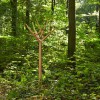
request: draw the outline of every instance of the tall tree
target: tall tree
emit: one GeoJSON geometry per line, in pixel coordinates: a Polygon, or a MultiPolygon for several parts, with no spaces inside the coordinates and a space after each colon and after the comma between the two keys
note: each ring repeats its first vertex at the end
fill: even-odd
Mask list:
{"type": "Polygon", "coordinates": [[[75,59],[74,54],[76,50],[76,30],[75,17],[75,0],[68,0],[69,8],[68,14],[69,20],[69,28],[68,41],[68,57],[71,61],[70,65],[73,67],[75,67],[75,59]]]}
{"type": "MultiPolygon", "coordinates": [[[[99,34],[100,34],[100,0],[99,0],[99,34]]],[[[100,36],[100,35],[99,35],[100,36]]]]}
{"type": "MultiPolygon", "coordinates": [[[[97,19],[96,26],[97,31],[100,33],[100,0],[97,0],[96,9],[96,10],[98,13],[97,19]]],[[[99,36],[100,38],[100,35],[99,36]]]]}
{"type": "Polygon", "coordinates": [[[17,0],[10,0],[12,13],[11,19],[12,18],[11,24],[12,28],[12,35],[15,36],[17,35],[17,0]]]}
{"type": "Polygon", "coordinates": [[[30,15],[30,0],[26,0],[26,24],[29,25],[30,15]]]}
{"type": "Polygon", "coordinates": [[[52,0],[51,5],[52,15],[54,12],[55,0],[52,0]]]}

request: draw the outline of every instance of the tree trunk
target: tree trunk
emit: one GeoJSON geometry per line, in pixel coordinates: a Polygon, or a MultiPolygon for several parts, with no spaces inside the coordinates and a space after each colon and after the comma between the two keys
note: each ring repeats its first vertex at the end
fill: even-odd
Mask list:
{"type": "Polygon", "coordinates": [[[26,24],[29,25],[30,19],[30,0],[26,0],[26,24]]]}
{"type": "Polygon", "coordinates": [[[12,35],[15,36],[17,35],[17,0],[10,0],[11,4],[12,16],[11,15],[12,20],[11,18],[12,22],[11,20],[12,31],[12,35]]]}
{"type": "Polygon", "coordinates": [[[100,36],[100,0],[99,1],[99,38],[100,36]]]}
{"type": "Polygon", "coordinates": [[[52,15],[54,12],[55,0],[52,0],[51,5],[52,15]]]}
{"type": "Polygon", "coordinates": [[[4,35],[2,33],[2,25],[3,21],[1,20],[3,20],[1,16],[0,25],[0,35],[4,35]]]}
{"type": "Polygon", "coordinates": [[[68,41],[68,58],[71,60],[70,65],[75,68],[76,64],[75,63],[75,58],[74,54],[76,50],[76,30],[75,17],[75,0],[69,0],[69,4],[68,2],[69,6],[68,16],[69,18],[69,28],[68,41]]]}

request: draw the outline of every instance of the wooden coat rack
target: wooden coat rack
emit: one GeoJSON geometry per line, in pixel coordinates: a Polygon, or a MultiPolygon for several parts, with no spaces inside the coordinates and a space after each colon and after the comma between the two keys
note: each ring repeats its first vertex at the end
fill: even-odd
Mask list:
{"type": "Polygon", "coordinates": [[[39,66],[38,70],[39,76],[39,81],[43,80],[42,79],[42,44],[45,39],[51,34],[53,30],[50,30],[47,35],[44,35],[44,31],[46,27],[46,26],[42,29],[38,23],[39,28],[38,26],[39,30],[39,32],[36,31],[34,27],[34,30],[35,32],[32,31],[30,27],[26,24],[25,27],[26,25],[26,27],[33,36],[35,37],[39,44],[39,66]]]}

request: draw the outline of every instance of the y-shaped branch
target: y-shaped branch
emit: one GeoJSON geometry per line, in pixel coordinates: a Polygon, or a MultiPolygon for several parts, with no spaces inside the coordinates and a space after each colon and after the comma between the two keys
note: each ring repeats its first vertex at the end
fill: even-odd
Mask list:
{"type": "Polygon", "coordinates": [[[39,37],[38,33],[34,33],[31,29],[26,23],[25,25],[26,27],[30,32],[37,40],[38,41],[40,42],[41,41],[39,37]]]}

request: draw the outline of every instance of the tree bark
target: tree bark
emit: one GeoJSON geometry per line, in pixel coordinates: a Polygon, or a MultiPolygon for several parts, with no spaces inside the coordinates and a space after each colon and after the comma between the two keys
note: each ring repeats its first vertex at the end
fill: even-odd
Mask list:
{"type": "Polygon", "coordinates": [[[69,28],[68,41],[68,57],[71,61],[70,60],[70,65],[75,68],[76,65],[75,60],[75,56],[74,56],[76,49],[76,30],[75,17],[75,0],[69,0],[69,4],[68,2],[69,6],[68,16],[69,18],[69,28]]]}
{"type": "Polygon", "coordinates": [[[38,67],[39,71],[39,81],[43,80],[42,79],[42,42],[39,42],[39,69],[38,67]]]}
{"type": "Polygon", "coordinates": [[[10,0],[11,4],[12,15],[11,18],[12,22],[11,20],[12,31],[12,35],[15,36],[17,35],[17,0],[10,0]]]}
{"type": "Polygon", "coordinates": [[[52,15],[54,12],[55,0],[52,0],[51,5],[52,15]]]}
{"type": "Polygon", "coordinates": [[[99,12],[99,38],[100,36],[100,0],[99,1],[99,6],[98,4],[99,8],[98,6],[99,10],[98,8],[99,12]]]}
{"type": "Polygon", "coordinates": [[[29,25],[30,21],[30,0],[26,0],[26,24],[29,25]]]}

